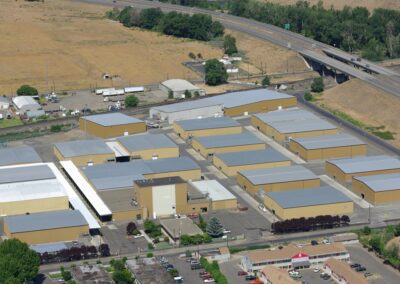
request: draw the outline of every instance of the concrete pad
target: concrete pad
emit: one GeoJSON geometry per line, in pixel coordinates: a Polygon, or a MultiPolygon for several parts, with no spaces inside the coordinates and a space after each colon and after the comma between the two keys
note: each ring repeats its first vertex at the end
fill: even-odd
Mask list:
{"type": "Polygon", "coordinates": [[[271,147],[278,151],[293,161],[297,164],[305,164],[306,162],[302,159],[272,139],[260,132],[255,128],[252,126],[245,126],[246,129],[250,132],[251,132],[271,147]]]}
{"type": "Polygon", "coordinates": [[[173,133],[169,133],[167,134],[175,143],[180,144],[185,144],[185,141],[178,136],[177,134],[173,133]]]}
{"type": "Polygon", "coordinates": [[[199,161],[205,161],[206,159],[199,153],[193,149],[187,149],[186,151],[195,159],[199,161]]]}
{"type": "Polygon", "coordinates": [[[355,203],[362,208],[366,208],[373,207],[373,205],[372,205],[365,200],[358,196],[350,190],[345,187],[326,175],[320,175],[319,178],[328,185],[329,185],[337,189],[348,197],[355,203]]]}

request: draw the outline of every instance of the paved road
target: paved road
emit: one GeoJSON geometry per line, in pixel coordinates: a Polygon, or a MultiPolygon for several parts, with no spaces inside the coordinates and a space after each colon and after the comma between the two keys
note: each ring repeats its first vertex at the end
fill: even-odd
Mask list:
{"type": "Polygon", "coordinates": [[[365,64],[363,67],[372,71],[380,73],[378,76],[367,73],[352,64],[351,60],[354,56],[340,50],[295,33],[285,30],[281,28],[252,20],[223,13],[201,9],[193,7],[188,7],[157,2],[158,1],[132,0],[118,1],[114,3],[110,0],[78,0],[76,1],[122,7],[132,5],[139,9],[154,7],[158,7],[165,11],[177,11],[190,14],[197,13],[207,14],[219,21],[227,28],[245,33],[251,36],[259,38],[287,48],[290,48],[305,56],[341,72],[360,79],[371,84],[380,89],[400,97],[400,75],[394,71],[377,65],[369,61],[367,68],[365,64]],[[329,50],[330,54],[336,54],[342,61],[337,60],[327,55],[324,51],[329,50]],[[351,64],[344,63],[343,60],[350,61],[351,64]]]}

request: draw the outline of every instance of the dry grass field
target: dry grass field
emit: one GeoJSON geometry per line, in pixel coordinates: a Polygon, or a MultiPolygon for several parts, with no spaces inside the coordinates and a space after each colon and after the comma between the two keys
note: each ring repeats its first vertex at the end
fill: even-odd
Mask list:
{"type": "Polygon", "coordinates": [[[398,121],[398,116],[400,112],[400,99],[390,94],[385,93],[368,84],[357,79],[353,79],[326,91],[323,94],[318,102],[320,104],[322,103],[330,108],[339,110],[364,123],[373,126],[386,126],[385,130],[391,131],[396,133],[395,140],[388,141],[400,147],[400,125],[398,121]]]}
{"type": "MultiPolygon", "coordinates": [[[[335,8],[340,9],[346,6],[355,7],[359,6],[368,8],[371,12],[373,9],[380,8],[393,9],[400,10],[400,0],[322,0],[326,8],[330,8],[332,6],[335,8]]],[[[289,4],[295,4],[299,0],[258,0],[264,2],[269,2],[286,5],[289,4]]],[[[318,4],[319,0],[306,0],[312,5],[318,4]]]]}

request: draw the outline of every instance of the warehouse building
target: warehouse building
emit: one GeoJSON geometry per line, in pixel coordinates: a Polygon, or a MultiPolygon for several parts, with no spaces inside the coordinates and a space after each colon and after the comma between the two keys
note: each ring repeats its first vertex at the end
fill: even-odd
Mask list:
{"type": "Polygon", "coordinates": [[[325,164],[325,170],[327,174],[343,184],[352,182],[352,176],[363,176],[396,173],[400,173],[400,160],[386,155],[379,155],[377,156],[371,156],[351,158],[341,159],[337,159],[327,160],[325,164]]]}
{"type": "Polygon", "coordinates": [[[367,284],[369,283],[365,277],[362,274],[358,273],[351,268],[349,264],[344,261],[339,260],[334,258],[329,258],[324,264],[325,273],[331,276],[337,283],[344,284],[367,284]]]}
{"type": "Polygon", "coordinates": [[[205,91],[194,85],[188,81],[187,80],[179,79],[172,79],[162,82],[159,86],[160,90],[164,92],[164,93],[168,95],[172,92],[173,98],[186,98],[185,93],[188,92],[191,94],[191,97],[199,96],[203,96],[205,95],[205,91]]]}
{"type": "Polygon", "coordinates": [[[149,159],[166,158],[179,157],[179,147],[169,138],[164,134],[145,134],[143,135],[125,136],[117,138],[116,140],[129,154],[131,158],[138,159],[149,159]]]}
{"type": "Polygon", "coordinates": [[[253,134],[249,132],[244,132],[239,134],[221,135],[213,136],[195,137],[192,141],[192,147],[202,155],[205,157],[213,156],[215,153],[232,152],[246,151],[255,150],[261,150],[266,148],[265,143],[253,134]]]}
{"type": "Polygon", "coordinates": [[[79,210],[61,210],[63,211],[58,211],[35,213],[28,215],[24,215],[8,216],[4,218],[4,233],[9,238],[16,238],[23,242],[30,244],[61,242],[77,240],[81,235],[89,233],[89,227],[87,222],[79,210]]]}
{"type": "Polygon", "coordinates": [[[87,116],[83,116],[79,118],[80,129],[85,132],[98,137],[103,138],[108,138],[139,133],[147,132],[147,127],[145,122],[136,118],[120,113],[105,113],[107,114],[102,114],[87,116]]]}
{"type": "Polygon", "coordinates": [[[33,97],[29,96],[18,96],[12,98],[12,101],[17,111],[18,111],[22,114],[24,114],[29,111],[37,111],[42,110],[42,107],[41,106],[33,97]]]}
{"type": "Polygon", "coordinates": [[[291,162],[288,158],[279,152],[272,148],[269,148],[262,150],[244,151],[238,152],[218,153],[213,156],[213,164],[225,174],[228,176],[236,176],[239,171],[259,169],[266,168],[273,168],[290,166],[291,162]]]}
{"type": "Polygon", "coordinates": [[[348,261],[350,256],[344,245],[340,243],[336,243],[332,244],[326,244],[298,246],[291,244],[280,249],[264,249],[249,251],[246,255],[242,256],[241,265],[246,272],[255,272],[260,271],[266,267],[275,267],[285,269],[297,269],[306,268],[323,264],[327,260],[330,258],[334,258],[339,260],[348,261]]]}
{"type": "Polygon", "coordinates": [[[113,150],[102,140],[75,140],[77,141],[72,141],[57,143],[54,144],[54,154],[59,161],[67,160],[71,160],[76,166],[95,165],[100,164],[108,162],[115,161],[115,154],[113,150]]]}
{"type": "Polygon", "coordinates": [[[273,266],[267,266],[260,271],[259,275],[262,282],[262,283],[267,284],[298,284],[299,282],[292,279],[289,275],[287,270],[278,268],[273,266]]]}
{"type": "Polygon", "coordinates": [[[251,170],[242,170],[238,172],[237,179],[237,183],[245,190],[254,196],[258,191],[267,192],[280,191],[296,189],[311,188],[315,188],[320,186],[320,179],[312,172],[303,166],[297,165],[274,168],[266,168],[251,170]]]}
{"type": "Polygon", "coordinates": [[[215,210],[228,209],[237,208],[237,200],[235,196],[228,190],[216,180],[204,180],[200,181],[189,181],[189,192],[192,188],[203,194],[207,198],[211,199],[212,203],[211,210],[215,210]]]}
{"type": "Polygon", "coordinates": [[[35,163],[41,163],[42,161],[41,159],[35,150],[31,147],[17,147],[13,148],[0,148],[0,166],[15,165],[35,163]]]}
{"type": "Polygon", "coordinates": [[[297,105],[297,101],[295,97],[290,95],[277,92],[266,89],[260,89],[232,92],[207,98],[206,100],[223,105],[224,115],[230,117],[247,115],[251,113],[263,112],[285,108],[293,107],[297,105]]]}
{"type": "Polygon", "coordinates": [[[386,174],[367,176],[354,176],[352,182],[352,190],[364,199],[373,204],[379,204],[393,202],[400,202],[400,173],[394,173],[392,174],[386,174]]]}
{"type": "Polygon", "coordinates": [[[0,168],[0,215],[4,216],[59,210],[64,210],[69,208],[68,196],[64,189],[50,168],[44,164],[38,164],[40,165],[15,167],[4,167],[0,168]]]}
{"type": "Polygon", "coordinates": [[[175,121],[180,120],[184,120],[202,118],[223,116],[223,108],[222,104],[204,100],[205,99],[197,100],[184,102],[161,106],[153,107],[150,110],[149,114],[150,118],[157,120],[166,121],[171,124],[175,121]]]}
{"type": "Polygon", "coordinates": [[[337,129],[335,126],[328,122],[307,111],[297,108],[289,108],[291,109],[286,109],[252,115],[251,124],[256,128],[266,135],[279,142],[282,143],[286,142],[294,138],[309,137],[337,134],[337,129]]]}
{"type": "Polygon", "coordinates": [[[294,138],[290,139],[289,144],[289,149],[305,160],[317,160],[335,158],[351,157],[360,156],[365,156],[367,152],[367,144],[351,135],[347,134],[335,134],[333,135],[327,135],[314,137],[294,138]]]}
{"type": "Polygon", "coordinates": [[[240,123],[233,119],[229,117],[213,117],[211,118],[196,119],[175,121],[173,125],[173,129],[178,136],[184,139],[193,138],[191,137],[209,136],[220,135],[237,134],[242,132],[242,128],[240,123]]]}
{"type": "Polygon", "coordinates": [[[353,211],[353,204],[350,198],[334,188],[329,186],[324,186],[317,188],[312,188],[293,190],[289,190],[274,192],[268,192],[263,194],[265,206],[274,214],[283,220],[295,218],[302,218],[315,217],[319,215],[334,215],[351,214],[353,211]]]}

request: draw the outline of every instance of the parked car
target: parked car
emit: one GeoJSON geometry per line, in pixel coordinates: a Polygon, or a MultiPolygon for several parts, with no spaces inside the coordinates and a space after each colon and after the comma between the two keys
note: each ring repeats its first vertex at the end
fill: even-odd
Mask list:
{"type": "Polygon", "coordinates": [[[201,277],[205,275],[210,274],[210,273],[206,271],[203,271],[199,272],[199,274],[200,278],[201,277]]]}
{"type": "Polygon", "coordinates": [[[361,266],[361,265],[357,263],[354,263],[349,266],[352,268],[356,268],[361,266]]]}
{"type": "Polygon", "coordinates": [[[318,245],[318,241],[314,240],[311,240],[311,245],[318,245]]]}
{"type": "Polygon", "coordinates": [[[369,277],[373,275],[373,274],[369,272],[365,272],[364,275],[365,277],[369,277]]]}
{"type": "Polygon", "coordinates": [[[195,270],[203,268],[202,267],[199,263],[197,264],[191,264],[191,270],[195,270]]]}
{"type": "Polygon", "coordinates": [[[249,281],[258,279],[255,277],[257,276],[251,275],[247,275],[245,278],[245,280],[249,281]]]}
{"type": "Polygon", "coordinates": [[[318,268],[316,268],[312,271],[315,273],[321,272],[320,271],[320,269],[318,268]]]}
{"type": "Polygon", "coordinates": [[[249,274],[245,271],[238,271],[237,275],[240,276],[245,276],[249,274]]]}
{"type": "Polygon", "coordinates": [[[355,271],[360,272],[366,271],[366,268],[362,266],[358,266],[360,267],[357,267],[356,266],[355,271]]]}
{"type": "Polygon", "coordinates": [[[206,279],[205,278],[204,283],[213,283],[216,281],[212,278],[208,278],[210,279],[206,279]]]}

